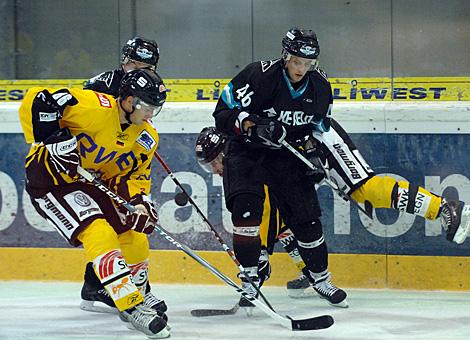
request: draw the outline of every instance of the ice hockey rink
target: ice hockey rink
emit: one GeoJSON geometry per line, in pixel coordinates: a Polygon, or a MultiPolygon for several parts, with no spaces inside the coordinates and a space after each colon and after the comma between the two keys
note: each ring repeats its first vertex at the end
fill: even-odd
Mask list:
{"type": "MultiPolygon", "coordinates": [[[[236,315],[199,318],[190,316],[190,310],[197,308],[231,308],[238,299],[236,293],[229,286],[181,285],[153,285],[154,292],[165,299],[169,307],[169,323],[172,328],[171,339],[212,339],[216,340],[233,339],[368,339],[470,339],[470,293],[384,290],[367,290],[349,289],[349,309],[332,308],[315,295],[301,299],[290,299],[282,287],[264,287],[264,293],[280,314],[298,318],[329,314],[335,318],[335,324],[327,330],[303,331],[293,332],[282,327],[259,310],[255,310],[252,317],[247,317],[244,311],[238,311],[236,315]]],[[[2,307],[0,322],[0,339],[146,339],[145,335],[127,329],[116,315],[86,312],[79,309],[81,284],[76,283],[17,281],[0,281],[0,303],[2,307]]]]}

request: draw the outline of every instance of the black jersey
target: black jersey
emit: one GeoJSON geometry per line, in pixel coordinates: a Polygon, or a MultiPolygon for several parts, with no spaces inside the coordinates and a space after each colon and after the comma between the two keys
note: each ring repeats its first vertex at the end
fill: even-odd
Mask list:
{"type": "Polygon", "coordinates": [[[281,60],[277,60],[261,61],[250,64],[236,76],[232,80],[224,89],[213,114],[218,129],[230,135],[237,135],[235,123],[239,114],[244,112],[278,120],[286,128],[287,134],[286,141],[295,141],[310,135],[312,130],[329,131],[329,120],[333,98],[330,84],[324,72],[318,69],[307,73],[295,89],[289,80],[281,60]]]}
{"type": "Polygon", "coordinates": [[[125,73],[123,69],[119,68],[111,71],[104,72],[88,80],[84,85],[84,89],[89,89],[94,91],[111,95],[116,98],[119,96],[119,92],[120,84],[121,80],[125,73]]]}

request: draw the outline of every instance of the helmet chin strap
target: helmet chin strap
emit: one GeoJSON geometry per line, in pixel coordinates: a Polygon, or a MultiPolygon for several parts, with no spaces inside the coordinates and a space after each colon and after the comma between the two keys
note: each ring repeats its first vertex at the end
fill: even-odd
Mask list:
{"type": "Polygon", "coordinates": [[[132,111],[127,111],[122,104],[122,99],[119,100],[119,101],[121,108],[125,113],[125,119],[127,123],[132,124],[131,119],[130,121],[130,116],[135,110],[136,109],[134,105],[132,105],[132,111]]]}

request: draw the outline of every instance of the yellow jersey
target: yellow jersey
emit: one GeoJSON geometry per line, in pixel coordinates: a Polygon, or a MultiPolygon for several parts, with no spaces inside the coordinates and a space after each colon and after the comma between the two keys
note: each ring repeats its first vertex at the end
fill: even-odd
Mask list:
{"type": "MultiPolygon", "coordinates": [[[[159,137],[154,127],[148,122],[138,125],[133,124],[129,125],[123,130],[119,118],[118,103],[112,96],[88,90],[69,88],[69,92],[78,100],[78,104],[66,107],[59,122],[60,128],[68,128],[77,139],[79,152],[81,160],[81,166],[93,173],[124,197],[128,199],[138,193],[143,192],[149,195],[151,183],[150,173],[152,157],[158,145],[159,137]]],[[[30,166],[37,167],[39,163],[44,163],[47,169],[47,149],[35,143],[32,119],[32,105],[37,93],[43,90],[48,90],[51,94],[59,89],[33,87],[27,93],[20,107],[19,114],[26,142],[33,144],[26,161],[26,167],[30,166]]],[[[56,178],[50,170],[37,172],[46,177],[48,173],[52,178],[43,178],[41,182],[58,185],[75,181],[65,174],[61,174],[61,178],[56,178]]]]}

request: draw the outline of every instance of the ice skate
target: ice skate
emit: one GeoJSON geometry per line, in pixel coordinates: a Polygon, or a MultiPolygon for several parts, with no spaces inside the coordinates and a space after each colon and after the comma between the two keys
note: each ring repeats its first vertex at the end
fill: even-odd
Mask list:
{"type": "Polygon", "coordinates": [[[448,241],[454,242],[458,244],[462,244],[465,240],[469,233],[470,227],[470,205],[465,205],[465,203],[461,201],[448,201],[443,198],[440,215],[442,227],[446,230],[446,237],[448,241]]]}
{"type": "Polygon", "coordinates": [[[94,287],[89,283],[85,281],[81,291],[81,296],[82,300],[80,304],[80,309],[91,312],[106,313],[119,313],[113,301],[106,290],[103,288],[94,287]]]}
{"type": "Polygon", "coordinates": [[[330,305],[337,307],[347,308],[348,304],[346,300],[347,295],[346,292],[332,284],[331,279],[331,275],[327,270],[320,273],[315,273],[311,272],[312,276],[315,280],[313,284],[313,288],[318,294],[322,298],[327,300],[330,305]]]}
{"type": "MultiPolygon", "coordinates": [[[[258,293],[255,287],[246,279],[242,273],[240,273],[240,277],[243,291],[254,297],[258,297],[258,293]]],[[[254,305],[247,298],[241,297],[239,301],[239,306],[243,308],[248,316],[252,316],[254,305]]],[[[253,267],[254,269],[250,271],[251,268],[244,268],[250,277],[251,281],[258,287],[260,286],[260,280],[257,273],[257,267],[253,267]],[[253,273],[257,274],[252,275],[253,273]]]]}
{"type": "Polygon", "coordinates": [[[135,329],[147,335],[148,338],[153,339],[159,339],[166,338],[170,336],[170,328],[167,324],[167,320],[163,317],[156,311],[142,304],[140,304],[128,310],[119,313],[120,319],[126,323],[130,323],[135,329]]]}

